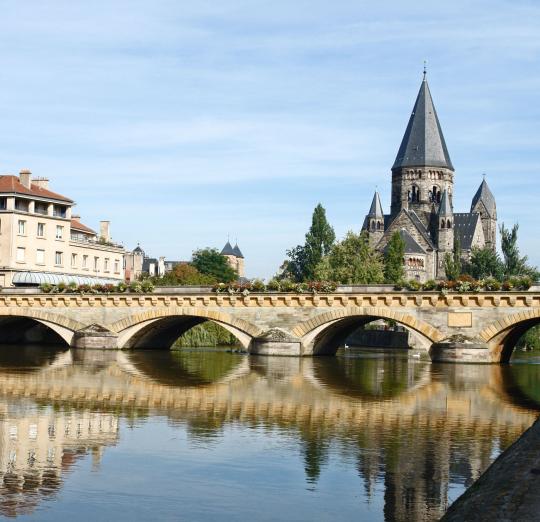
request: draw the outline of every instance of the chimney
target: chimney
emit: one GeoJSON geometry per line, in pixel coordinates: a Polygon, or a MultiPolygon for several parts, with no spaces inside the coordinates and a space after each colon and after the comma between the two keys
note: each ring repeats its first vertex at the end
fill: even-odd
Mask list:
{"type": "Polygon", "coordinates": [[[21,184],[25,187],[29,189],[31,188],[31,171],[27,170],[21,170],[19,174],[19,179],[21,184]]]}
{"type": "Polygon", "coordinates": [[[110,221],[100,221],[100,238],[104,240],[105,241],[110,241],[110,221]]]}
{"type": "Polygon", "coordinates": [[[49,181],[47,178],[35,178],[32,182],[33,185],[38,187],[39,188],[44,189],[48,189],[49,181]]]}

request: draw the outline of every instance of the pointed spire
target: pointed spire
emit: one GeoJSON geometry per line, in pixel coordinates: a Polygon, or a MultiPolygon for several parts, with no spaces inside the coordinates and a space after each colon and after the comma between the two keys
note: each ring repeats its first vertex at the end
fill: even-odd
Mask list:
{"type": "Polygon", "coordinates": [[[221,252],[221,255],[229,255],[233,256],[235,255],[234,250],[229,240],[228,240],[226,244],[223,248],[221,252]]]}
{"type": "Polygon", "coordinates": [[[473,198],[471,206],[471,212],[475,212],[475,206],[476,208],[479,202],[483,203],[486,210],[491,217],[496,217],[496,204],[495,199],[487,183],[484,175],[482,182],[479,187],[473,198]]]}
{"type": "Polygon", "coordinates": [[[442,193],[441,201],[438,213],[438,216],[443,217],[451,216],[453,213],[452,206],[450,200],[449,195],[447,190],[444,190],[443,195],[442,193]]]}
{"type": "Polygon", "coordinates": [[[442,131],[433,102],[426,77],[426,72],[424,69],[424,77],[410,118],[396,158],[392,169],[407,167],[444,167],[454,171],[448,152],[442,131]]]}
{"type": "Polygon", "coordinates": [[[244,257],[240,249],[239,248],[237,241],[234,246],[233,251],[236,257],[241,258],[243,258],[244,257]]]}
{"type": "Polygon", "coordinates": [[[384,216],[380,199],[378,191],[375,191],[371,205],[368,215],[368,217],[383,218],[384,216]]]}

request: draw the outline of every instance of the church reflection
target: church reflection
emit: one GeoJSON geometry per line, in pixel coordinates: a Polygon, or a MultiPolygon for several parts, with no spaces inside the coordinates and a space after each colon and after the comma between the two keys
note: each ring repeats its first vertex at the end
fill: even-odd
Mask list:
{"type": "Polygon", "coordinates": [[[40,501],[57,494],[74,463],[90,454],[96,465],[104,448],[118,443],[120,419],[143,421],[153,415],[166,415],[170,422],[185,427],[189,438],[196,443],[220,439],[226,427],[233,424],[281,429],[298,441],[308,489],[317,489],[330,459],[339,458],[356,464],[360,486],[369,500],[383,489],[385,520],[436,520],[447,508],[450,484],[471,484],[491,462],[493,453],[511,444],[535,419],[540,409],[540,365],[520,369],[495,365],[433,365],[398,356],[366,358],[342,357],[321,360],[292,358],[247,357],[225,352],[140,352],[62,351],[38,352],[17,347],[15,352],[5,348],[0,357],[0,513],[9,516],[32,512],[40,501]]]}

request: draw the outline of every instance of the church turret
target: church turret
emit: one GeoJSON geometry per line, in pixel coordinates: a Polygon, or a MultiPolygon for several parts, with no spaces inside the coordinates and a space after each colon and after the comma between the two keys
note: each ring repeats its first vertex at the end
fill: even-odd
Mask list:
{"type": "Polygon", "coordinates": [[[495,199],[487,184],[486,180],[484,179],[473,198],[471,206],[471,213],[476,213],[480,215],[484,236],[486,246],[494,250],[496,249],[497,216],[495,199]]]}
{"type": "Polygon", "coordinates": [[[438,213],[437,212],[438,226],[438,249],[442,252],[450,252],[453,250],[454,238],[454,215],[450,199],[447,191],[445,190],[442,195],[438,213]]]}
{"type": "Polygon", "coordinates": [[[370,244],[374,246],[380,241],[384,234],[384,216],[380,199],[378,192],[375,191],[369,212],[365,217],[363,229],[367,231],[369,238],[370,244]]]}
{"type": "Polygon", "coordinates": [[[443,192],[446,191],[451,202],[453,191],[453,175],[454,169],[450,159],[442,131],[433,102],[426,77],[424,71],[424,77],[392,170],[392,190],[391,215],[396,216],[402,208],[415,210],[421,217],[422,212],[429,213],[438,209],[443,192]]]}

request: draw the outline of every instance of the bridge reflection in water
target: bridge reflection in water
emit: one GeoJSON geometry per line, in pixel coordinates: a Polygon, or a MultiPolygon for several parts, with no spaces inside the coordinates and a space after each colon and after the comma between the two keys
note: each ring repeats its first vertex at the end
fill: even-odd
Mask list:
{"type": "Polygon", "coordinates": [[[435,365],[396,356],[325,359],[250,357],[215,351],[185,352],[115,352],[17,348],[0,350],[0,514],[11,516],[34,511],[41,501],[56,496],[77,460],[91,454],[96,470],[105,447],[120,444],[121,419],[149,423],[155,415],[168,417],[169,422],[184,428],[193,442],[222,437],[227,426],[263,427],[282,431],[298,443],[308,488],[314,489],[332,458],[354,463],[366,502],[383,491],[385,520],[437,520],[448,506],[450,487],[454,496],[479,476],[497,454],[517,438],[534,421],[540,409],[540,366],[435,365]]]}

